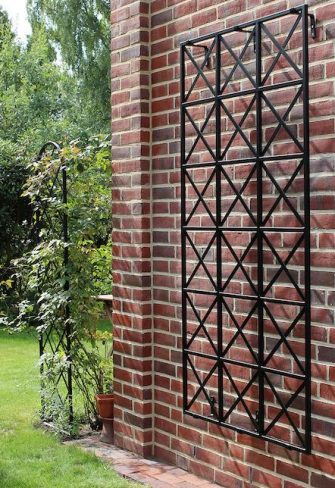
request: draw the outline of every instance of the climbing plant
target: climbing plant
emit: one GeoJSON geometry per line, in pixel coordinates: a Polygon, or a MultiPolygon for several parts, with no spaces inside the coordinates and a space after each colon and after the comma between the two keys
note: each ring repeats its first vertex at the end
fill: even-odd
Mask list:
{"type": "Polygon", "coordinates": [[[95,426],[98,422],[95,408],[94,395],[101,391],[101,377],[111,386],[112,363],[105,353],[106,346],[111,340],[110,334],[98,335],[97,322],[101,315],[101,306],[94,297],[99,294],[111,292],[110,189],[110,145],[107,137],[95,137],[87,140],[79,139],[65,145],[55,154],[46,153],[41,159],[32,163],[28,180],[24,192],[24,197],[28,199],[32,208],[33,231],[31,235],[31,242],[23,256],[15,262],[15,279],[21,283],[21,295],[17,305],[17,315],[8,326],[13,330],[35,328],[43,344],[48,343],[49,347],[42,347],[40,360],[41,374],[42,417],[46,420],[51,420],[58,431],[72,433],[78,422],[85,420],[95,426]],[[73,397],[69,398],[62,389],[70,367],[73,380],[73,397]],[[61,187],[54,183],[64,171],[67,177],[67,200],[63,198],[61,187]],[[67,218],[67,239],[61,231],[65,214],[67,218]],[[64,414],[74,402],[74,416],[64,414]],[[71,342],[70,350],[65,339],[64,330],[71,332],[66,336],[71,342]]]}

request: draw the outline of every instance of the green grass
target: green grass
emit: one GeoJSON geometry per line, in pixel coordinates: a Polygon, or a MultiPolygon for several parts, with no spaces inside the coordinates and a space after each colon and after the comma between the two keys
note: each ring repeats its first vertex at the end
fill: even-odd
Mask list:
{"type": "Polygon", "coordinates": [[[62,445],[54,435],[33,427],[33,423],[37,418],[37,411],[39,407],[38,377],[39,373],[37,364],[38,358],[38,345],[34,336],[24,335],[9,336],[6,332],[0,330],[0,481],[0,488],[132,488],[144,486],[129,482],[121,478],[109,467],[92,455],[81,451],[78,447],[62,445]]]}

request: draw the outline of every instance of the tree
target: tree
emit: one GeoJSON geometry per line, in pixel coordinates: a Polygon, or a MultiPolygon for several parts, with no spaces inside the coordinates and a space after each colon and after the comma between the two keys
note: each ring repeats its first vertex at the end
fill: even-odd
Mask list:
{"type": "Polygon", "coordinates": [[[109,133],[110,109],[110,4],[109,0],[28,0],[28,8],[29,16],[33,29],[43,26],[56,49],[60,52],[61,58],[72,71],[80,82],[81,99],[90,105],[92,118],[101,131],[109,133]]]}
{"type": "Polygon", "coordinates": [[[55,64],[55,52],[49,45],[45,30],[41,29],[33,33],[26,47],[20,45],[10,31],[5,31],[0,43],[0,139],[8,144],[14,145],[16,154],[25,147],[31,155],[36,153],[44,142],[51,138],[59,138],[71,133],[71,137],[78,136],[78,128],[74,134],[74,112],[79,112],[75,102],[76,85],[75,80],[55,64]]]}

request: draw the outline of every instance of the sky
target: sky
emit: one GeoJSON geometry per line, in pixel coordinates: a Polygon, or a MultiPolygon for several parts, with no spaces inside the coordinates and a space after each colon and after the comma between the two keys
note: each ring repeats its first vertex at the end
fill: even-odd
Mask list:
{"type": "Polygon", "coordinates": [[[26,8],[26,0],[0,0],[0,5],[3,9],[7,11],[12,22],[14,30],[19,38],[23,41],[25,40],[27,35],[30,34],[30,27],[27,19],[26,8]]]}

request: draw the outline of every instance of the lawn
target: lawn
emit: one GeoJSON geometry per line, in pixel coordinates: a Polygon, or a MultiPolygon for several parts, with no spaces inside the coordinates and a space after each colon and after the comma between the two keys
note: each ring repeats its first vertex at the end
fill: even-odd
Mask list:
{"type": "Polygon", "coordinates": [[[33,427],[39,405],[38,378],[38,344],[34,337],[27,335],[10,336],[5,332],[0,330],[0,356],[1,360],[0,383],[0,488],[7,488],[139,488],[141,485],[126,481],[120,477],[109,467],[92,455],[84,452],[73,446],[63,446],[54,435],[33,427]]]}

